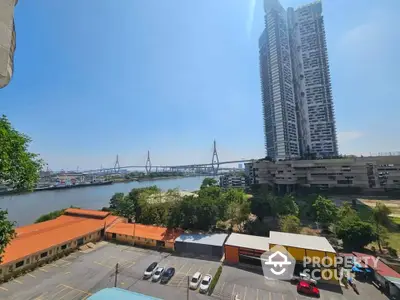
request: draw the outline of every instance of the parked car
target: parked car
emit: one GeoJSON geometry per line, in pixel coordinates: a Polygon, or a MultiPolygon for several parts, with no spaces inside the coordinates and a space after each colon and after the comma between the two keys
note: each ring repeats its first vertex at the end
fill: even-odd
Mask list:
{"type": "Polygon", "coordinates": [[[194,289],[193,290],[197,289],[200,283],[202,276],[203,275],[199,272],[196,272],[192,277],[192,278],[189,285],[190,289],[194,289]]]}
{"type": "Polygon", "coordinates": [[[313,284],[309,282],[301,280],[297,285],[297,292],[302,293],[319,298],[320,297],[320,293],[318,288],[313,284]]]}
{"type": "Polygon", "coordinates": [[[174,276],[175,272],[175,268],[171,267],[172,268],[169,268],[162,274],[160,282],[162,283],[166,283],[174,276]]]}
{"type": "Polygon", "coordinates": [[[208,274],[204,276],[200,284],[200,288],[199,289],[200,293],[206,293],[208,290],[210,286],[210,284],[212,280],[212,276],[209,274],[208,274]]]}
{"type": "Polygon", "coordinates": [[[163,274],[165,269],[163,268],[165,267],[157,267],[157,268],[154,273],[152,277],[152,281],[155,282],[156,282],[160,279],[163,274]]]}
{"type": "Polygon", "coordinates": [[[153,262],[153,263],[149,265],[149,266],[145,271],[143,277],[145,279],[150,278],[153,274],[158,264],[157,262],[153,262]]]}

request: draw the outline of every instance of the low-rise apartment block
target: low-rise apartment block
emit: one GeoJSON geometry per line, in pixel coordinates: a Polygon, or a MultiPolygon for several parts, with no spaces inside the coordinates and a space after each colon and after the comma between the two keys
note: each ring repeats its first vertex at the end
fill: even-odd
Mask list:
{"type": "Polygon", "coordinates": [[[377,190],[400,189],[400,156],[377,156],[375,157],[349,157],[337,159],[303,160],[296,160],[276,161],[260,160],[246,164],[246,174],[249,178],[251,184],[265,184],[285,190],[289,192],[299,187],[307,187],[324,189],[342,187],[354,187],[367,190],[377,190]]]}
{"type": "Polygon", "coordinates": [[[236,174],[225,174],[227,175],[220,176],[220,186],[223,188],[246,188],[248,185],[248,181],[245,175],[243,173],[242,175],[236,174]]]}

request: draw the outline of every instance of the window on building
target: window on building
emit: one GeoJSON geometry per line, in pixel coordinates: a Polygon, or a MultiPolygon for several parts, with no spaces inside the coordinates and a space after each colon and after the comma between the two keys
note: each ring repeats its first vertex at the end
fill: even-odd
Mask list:
{"type": "Polygon", "coordinates": [[[29,257],[26,261],[26,264],[30,264],[30,259],[29,257]]]}
{"type": "Polygon", "coordinates": [[[40,258],[42,258],[47,257],[48,253],[49,252],[43,252],[42,254],[41,252],[40,258]]]}
{"type": "Polygon", "coordinates": [[[8,272],[11,273],[13,272],[13,266],[9,266],[8,272]]]}
{"type": "Polygon", "coordinates": [[[24,265],[24,261],[23,260],[18,262],[17,262],[15,266],[15,268],[19,268],[23,266],[24,265]]]}
{"type": "Polygon", "coordinates": [[[51,255],[52,254],[52,250],[49,250],[49,255],[51,255]]]}
{"type": "Polygon", "coordinates": [[[61,246],[61,250],[65,250],[67,247],[66,243],[65,245],[63,245],[61,246]]]}

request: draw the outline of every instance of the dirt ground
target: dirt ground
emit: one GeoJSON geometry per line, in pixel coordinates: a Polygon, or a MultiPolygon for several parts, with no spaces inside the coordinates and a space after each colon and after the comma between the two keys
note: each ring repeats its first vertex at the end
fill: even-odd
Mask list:
{"type": "Polygon", "coordinates": [[[400,217],[400,200],[386,200],[368,199],[357,199],[360,201],[364,204],[370,207],[375,207],[376,203],[379,202],[384,203],[392,212],[391,216],[396,217],[400,217]]]}

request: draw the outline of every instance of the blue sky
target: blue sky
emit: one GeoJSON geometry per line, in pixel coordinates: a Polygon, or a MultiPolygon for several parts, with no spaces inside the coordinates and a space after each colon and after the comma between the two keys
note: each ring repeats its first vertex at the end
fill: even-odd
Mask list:
{"type": "MultiPolygon", "coordinates": [[[[6,114],[17,129],[26,133],[33,139],[31,150],[40,153],[52,169],[112,166],[118,152],[121,165],[144,163],[149,149],[153,164],[173,164],[211,161],[213,138],[217,140],[220,160],[263,157],[264,145],[258,61],[258,38],[263,29],[262,0],[129,0],[109,1],[103,0],[65,1],[36,0],[32,1],[20,1],[15,10],[17,45],[14,80],[7,88],[0,90],[0,113],[6,114]]],[[[358,153],[400,151],[399,123],[400,98],[398,90],[400,62],[400,33],[397,20],[400,10],[400,0],[324,0],[323,5],[331,70],[340,153],[358,153]]],[[[302,5],[308,1],[281,0],[283,7],[302,5]]]]}

